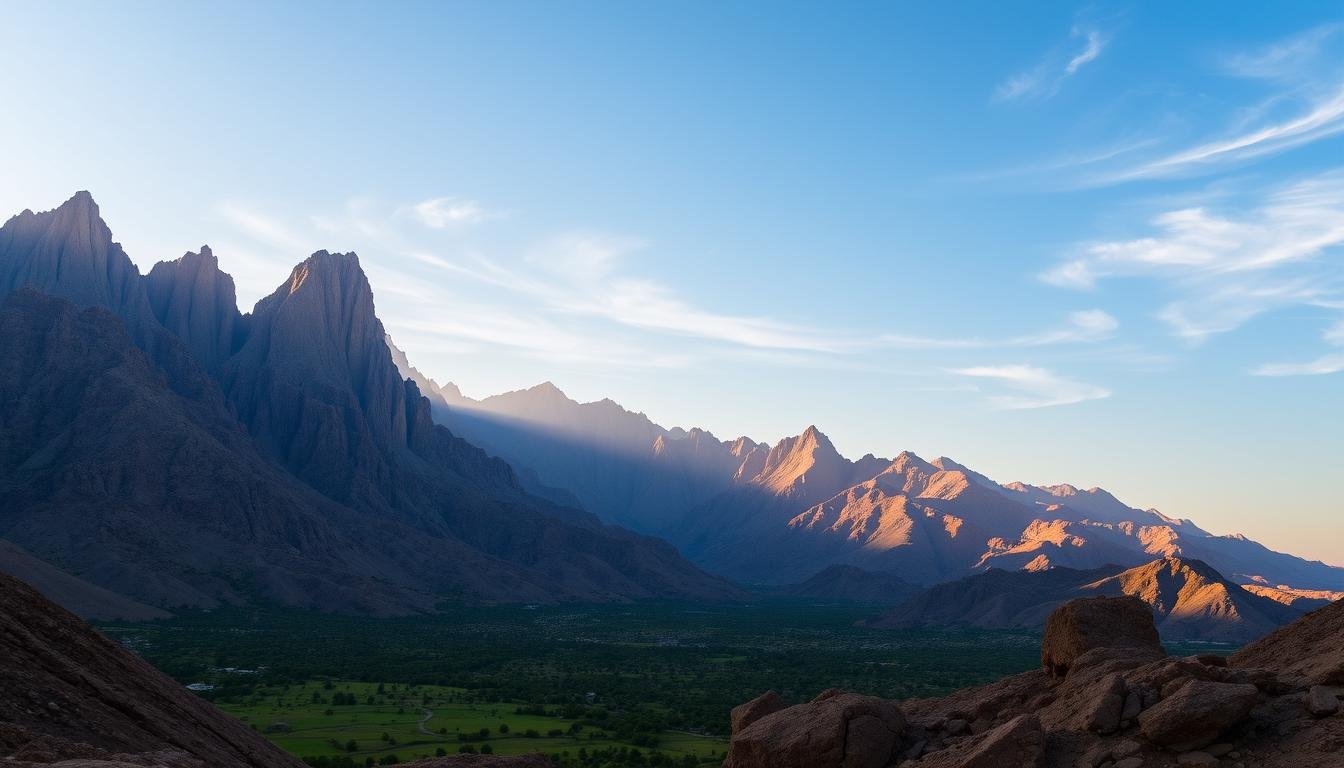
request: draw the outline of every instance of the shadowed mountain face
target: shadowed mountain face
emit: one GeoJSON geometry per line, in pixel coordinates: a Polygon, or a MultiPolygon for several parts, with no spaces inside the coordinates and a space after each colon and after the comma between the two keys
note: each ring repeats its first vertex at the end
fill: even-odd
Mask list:
{"type": "Polygon", "coordinates": [[[850,462],[814,427],[771,446],[743,437],[727,443],[700,429],[665,428],[610,401],[576,403],[550,383],[477,401],[464,397],[454,385],[433,383],[399,355],[396,364],[432,396],[434,418],[519,468],[530,488],[556,499],[571,495],[603,519],[668,538],[693,560],[714,572],[751,583],[786,584],[835,564],[894,574],[908,581],[930,584],[993,568],[1039,570],[1060,566],[1087,570],[1110,564],[1137,566],[1161,557],[1200,558],[1238,582],[1284,585],[1292,589],[1344,590],[1344,570],[1277,552],[1239,536],[1214,536],[1191,522],[1126,505],[1104,489],[1000,483],[946,457],[927,461],[907,451],[890,460],[869,455],[850,462]]]}
{"type": "Polygon", "coordinates": [[[1305,611],[1247,592],[1201,561],[1168,557],[1125,570],[1117,566],[1082,571],[1059,567],[1037,571],[991,571],[933,587],[871,623],[875,626],[891,628],[919,626],[972,626],[989,629],[1040,628],[1051,611],[1063,603],[1078,597],[1128,595],[1141,599],[1152,609],[1158,629],[1166,639],[1248,642],[1300,617],[1305,611]]]}
{"type": "Polygon", "coordinates": [[[18,216],[0,230],[0,243],[61,243],[0,251],[0,274],[25,276],[27,288],[7,295],[0,317],[0,491],[9,503],[0,508],[0,536],[92,583],[155,605],[208,605],[255,596],[327,609],[390,613],[429,609],[446,595],[481,600],[619,599],[637,597],[723,598],[738,594],[731,586],[690,566],[667,543],[633,534],[525,493],[510,467],[431,422],[428,402],[397,373],[374,310],[372,292],[353,254],[315,253],[248,317],[229,312],[233,284],[206,249],[139,277],[82,193],[54,212],[18,216]],[[103,271],[81,275],[79,267],[107,262],[113,274],[136,277],[120,294],[97,290],[103,271]],[[57,275],[26,262],[54,254],[65,261],[57,275]],[[100,303],[111,295],[132,297],[117,308],[100,303]],[[137,322],[141,332],[128,334],[127,317],[137,322]]]}

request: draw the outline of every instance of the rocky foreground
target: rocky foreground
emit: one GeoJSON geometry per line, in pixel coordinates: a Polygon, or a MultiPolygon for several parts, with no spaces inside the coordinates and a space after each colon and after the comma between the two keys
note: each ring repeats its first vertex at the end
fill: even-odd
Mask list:
{"type": "Polygon", "coordinates": [[[1344,601],[1332,603],[1230,656],[1170,657],[1162,650],[1149,608],[1133,597],[1095,597],[1070,601],[1050,615],[1042,645],[1042,668],[940,698],[897,702],[836,690],[826,691],[809,703],[788,707],[773,691],[732,710],[733,738],[725,768],[1153,768],[1172,766],[1243,768],[1327,768],[1344,766],[1344,723],[1339,696],[1344,690],[1344,601]]]}

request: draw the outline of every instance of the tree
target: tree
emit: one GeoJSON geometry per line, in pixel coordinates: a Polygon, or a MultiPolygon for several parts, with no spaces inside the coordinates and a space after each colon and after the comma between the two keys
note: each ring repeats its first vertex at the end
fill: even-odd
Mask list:
{"type": "Polygon", "coordinates": [[[510,728],[507,723],[501,723],[498,728],[499,734],[507,734],[510,732],[510,728]]]}
{"type": "Polygon", "coordinates": [[[352,753],[358,750],[358,745],[356,740],[350,739],[345,745],[345,750],[352,753]]]}

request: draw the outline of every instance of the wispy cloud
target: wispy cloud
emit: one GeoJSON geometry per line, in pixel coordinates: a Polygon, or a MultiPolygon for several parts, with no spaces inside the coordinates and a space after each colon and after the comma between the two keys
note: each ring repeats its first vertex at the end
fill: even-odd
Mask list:
{"type": "Polygon", "coordinates": [[[1072,404],[1109,397],[1112,393],[1105,388],[1070,379],[1040,367],[1022,364],[997,366],[984,366],[954,369],[950,372],[960,376],[991,381],[1010,392],[1006,394],[990,394],[986,400],[995,408],[1010,410],[1032,409],[1072,404]]]}
{"type": "Polygon", "coordinates": [[[1075,27],[1071,33],[1069,45],[1056,47],[1032,68],[1012,75],[995,90],[994,101],[1007,101],[1048,98],[1056,94],[1067,79],[1075,75],[1086,65],[1096,60],[1104,50],[1107,40],[1098,29],[1075,27]],[[1081,51],[1077,46],[1080,41],[1082,45],[1081,51]]]}
{"type": "Polygon", "coordinates": [[[1078,247],[1076,255],[1041,274],[1043,281],[1064,288],[1091,289],[1104,279],[1120,277],[1146,277],[1166,281],[1179,296],[1161,309],[1158,316],[1180,336],[1193,341],[1236,328],[1265,311],[1293,305],[1324,306],[1341,299],[1339,264],[1324,257],[1344,245],[1344,171],[1334,171],[1286,185],[1267,194],[1256,207],[1218,213],[1201,206],[1158,213],[1150,222],[1155,234],[1128,240],[1091,242],[1078,247]]]}
{"type": "Polygon", "coordinates": [[[1306,375],[1325,375],[1344,371],[1344,353],[1335,353],[1321,356],[1311,361],[1300,363],[1279,363],[1262,365],[1252,371],[1253,375],[1267,377],[1301,376],[1306,375]]]}
{"type": "Polygon", "coordinates": [[[1318,26],[1263,47],[1226,56],[1219,66],[1222,74],[1269,84],[1275,89],[1260,102],[1236,111],[1227,121],[1220,134],[1175,151],[1169,151],[1096,176],[1090,183],[1108,184],[1138,179],[1193,175],[1271,155],[1344,133],[1344,52],[1338,44],[1344,40],[1344,24],[1334,23],[1318,26]]]}
{"type": "MultiPolygon", "coordinates": [[[[1252,374],[1257,376],[1274,377],[1314,375],[1325,375],[1344,371],[1344,352],[1330,352],[1307,362],[1263,364],[1252,370],[1252,374]]],[[[1327,344],[1344,347],[1344,320],[1340,320],[1326,330],[1323,335],[1323,339],[1327,344]]]]}
{"type": "Polygon", "coordinates": [[[1208,142],[1170,154],[1109,176],[1108,180],[1115,181],[1175,175],[1231,164],[1287,150],[1344,132],[1344,87],[1308,104],[1306,110],[1288,119],[1229,137],[1208,142]]]}
{"type": "Polygon", "coordinates": [[[417,203],[409,207],[411,214],[425,226],[437,229],[458,225],[474,224],[504,216],[503,212],[490,210],[474,200],[450,197],[438,197],[417,203]]]}

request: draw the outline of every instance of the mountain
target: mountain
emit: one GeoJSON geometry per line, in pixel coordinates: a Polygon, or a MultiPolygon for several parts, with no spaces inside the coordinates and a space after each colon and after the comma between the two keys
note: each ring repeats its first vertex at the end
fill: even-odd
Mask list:
{"type": "Polygon", "coordinates": [[[393,364],[369,285],[354,254],[315,253],[247,316],[227,312],[233,284],[207,249],[156,269],[143,280],[102,223],[90,198],[83,192],[55,211],[17,216],[0,229],[0,242],[23,246],[0,252],[0,274],[32,277],[4,298],[0,316],[0,497],[0,536],[91,583],[154,606],[202,605],[264,599],[331,610],[389,613],[430,610],[444,598],[489,601],[607,600],[647,597],[718,598],[738,596],[734,587],[691,566],[665,542],[632,533],[527,493],[510,467],[432,422],[429,403],[393,364]],[[94,291],[104,270],[123,277],[121,292],[94,291]],[[54,258],[63,266],[55,272],[27,262],[54,258]],[[101,303],[110,297],[132,297],[116,307],[101,303]]]}
{"type": "Polygon", "coordinates": [[[51,601],[84,619],[105,620],[145,621],[169,617],[169,612],[134,601],[72,575],[34,556],[8,541],[0,540],[0,572],[14,577],[35,588],[51,601]]]}
{"type": "Polygon", "coordinates": [[[1251,593],[1229,581],[1203,561],[1167,557],[1129,569],[1114,566],[1082,571],[1059,567],[1035,571],[1003,571],[998,569],[933,587],[871,623],[875,626],[890,628],[917,626],[972,626],[989,629],[1039,629],[1053,609],[1073,598],[1098,595],[1139,597],[1152,609],[1159,630],[1166,639],[1248,642],[1300,617],[1303,611],[1251,593]]]}
{"type": "Polygon", "coordinates": [[[841,565],[831,565],[802,582],[785,587],[781,592],[791,596],[817,599],[894,604],[902,602],[921,591],[919,587],[903,580],[893,574],[867,571],[853,566],[841,565]]]}
{"type": "Polygon", "coordinates": [[[245,724],[221,712],[114,641],[99,634],[74,615],[50,603],[28,585],[0,573],[0,756],[45,763],[71,759],[78,765],[154,765],[181,768],[201,765],[222,768],[299,768],[303,763],[277,748],[245,724]]]}
{"type": "Polygon", "coordinates": [[[1242,536],[1214,536],[1191,521],[1127,505],[1106,490],[1063,484],[1039,486],[1016,482],[1002,484],[945,456],[929,461],[906,451],[890,461],[869,455],[851,462],[814,426],[771,446],[745,437],[722,442],[703,429],[665,428],[608,400],[586,403],[573,401],[551,383],[477,400],[465,397],[451,384],[439,385],[411,367],[402,354],[397,360],[403,374],[435,394],[432,417],[518,468],[529,490],[554,498],[573,498],[606,521],[665,537],[700,566],[738,580],[780,585],[835,564],[893,573],[910,582],[932,584],[995,568],[1042,570],[1058,566],[1086,570],[1112,564],[1133,567],[1167,556],[1202,560],[1239,583],[1286,584],[1290,589],[1344,590],[1344,569],[1274,551],[1242,536]]]}

